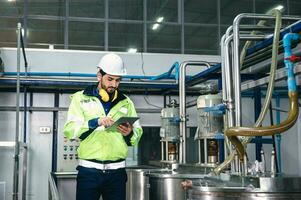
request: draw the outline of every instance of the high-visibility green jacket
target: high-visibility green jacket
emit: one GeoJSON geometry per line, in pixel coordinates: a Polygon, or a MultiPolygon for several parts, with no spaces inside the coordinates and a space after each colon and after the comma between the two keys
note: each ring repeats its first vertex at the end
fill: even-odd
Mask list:
{"type": "MultiPolygon", "coordinates": [[[[128,146],[137,145],[143,132],[138,120],[133,125],[133,129],[132,133],[125,137],[119,131],[106,131],[104,127],[100,126],[96,123],[91,127],[92,121],[97,122],[97,119],[106,116],[105,111],[97,92],[95,95],[96,86],[91,86],[84,90],[77,92],[71,96],[71,103],[68,112],[68,117],[64,127],[64,133],[67,138],[72,139],[80,138],[80,145],[77,151],[79,159],[106,161],[114,161],[126,158],[128,153],[128,146]]],[[[111,108],[107,115],[108,117],[112,117],[114,121],[123,116],[136,117],[137,115],[133,102],[126,96],[119,91],[117,99],[111,102],[111,108]]]]}

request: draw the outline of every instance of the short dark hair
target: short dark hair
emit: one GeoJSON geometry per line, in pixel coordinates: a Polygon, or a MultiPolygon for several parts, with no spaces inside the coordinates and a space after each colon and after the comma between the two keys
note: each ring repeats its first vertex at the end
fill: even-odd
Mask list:
{"type": "Polygon", "coordinates": [[[101,69],[99,69],[99,73],[103,76],[107,74],[106,72],[105,72],[101,69]]]}

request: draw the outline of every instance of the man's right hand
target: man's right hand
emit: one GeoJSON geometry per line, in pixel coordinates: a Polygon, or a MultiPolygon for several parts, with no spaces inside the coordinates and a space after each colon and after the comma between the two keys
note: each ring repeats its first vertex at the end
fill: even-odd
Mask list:
{"type": "Polygon", "coordinates": [[[114,120],[110,117],[105,117],[103,118],[99,118],[98,121],[98,125],[100,126],[104,125],[103,126],[107,128],[108,127],[112,126],[114,122],[114,120]]]}

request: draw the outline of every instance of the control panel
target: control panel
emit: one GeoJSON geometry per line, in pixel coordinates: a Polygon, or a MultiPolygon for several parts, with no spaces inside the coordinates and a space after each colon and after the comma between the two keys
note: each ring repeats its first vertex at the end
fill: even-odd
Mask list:
{"type": "Polygon", "coordinates": [[[78,164],[78,158],[77,149],[79,146],[79,140],[75,139],[76,140],[70,140],[64,136],[63,131],[64,123],[66,122],[67,116],[67,112],[60,111],[59,114],[58,136],[57,155],[57,171],[60,172],[65,172],[76,171],[76,168],[78,164]]]}

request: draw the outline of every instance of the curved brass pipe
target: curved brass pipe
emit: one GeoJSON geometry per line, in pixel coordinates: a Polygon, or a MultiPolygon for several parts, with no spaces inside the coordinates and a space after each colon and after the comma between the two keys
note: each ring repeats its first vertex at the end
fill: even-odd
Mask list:
{"type": "Polygon", "coordinates": [[[237,136],[266,136],[278,134],[283,132],[287,130],[292,127],[295,123],[298,117],[298,93],[296,92],[289,92],[288,94],[290,102],[290,108],[289,113],[287,119],[280,123],[281,124],[271,126],[263,127],[232,127],[225,131],[226,136],[228,136],[232,143],[236,146],[240,159],[243,160],[243,157],[245,153],[244,147],[240,140],[239,140],[237,136]]]}

